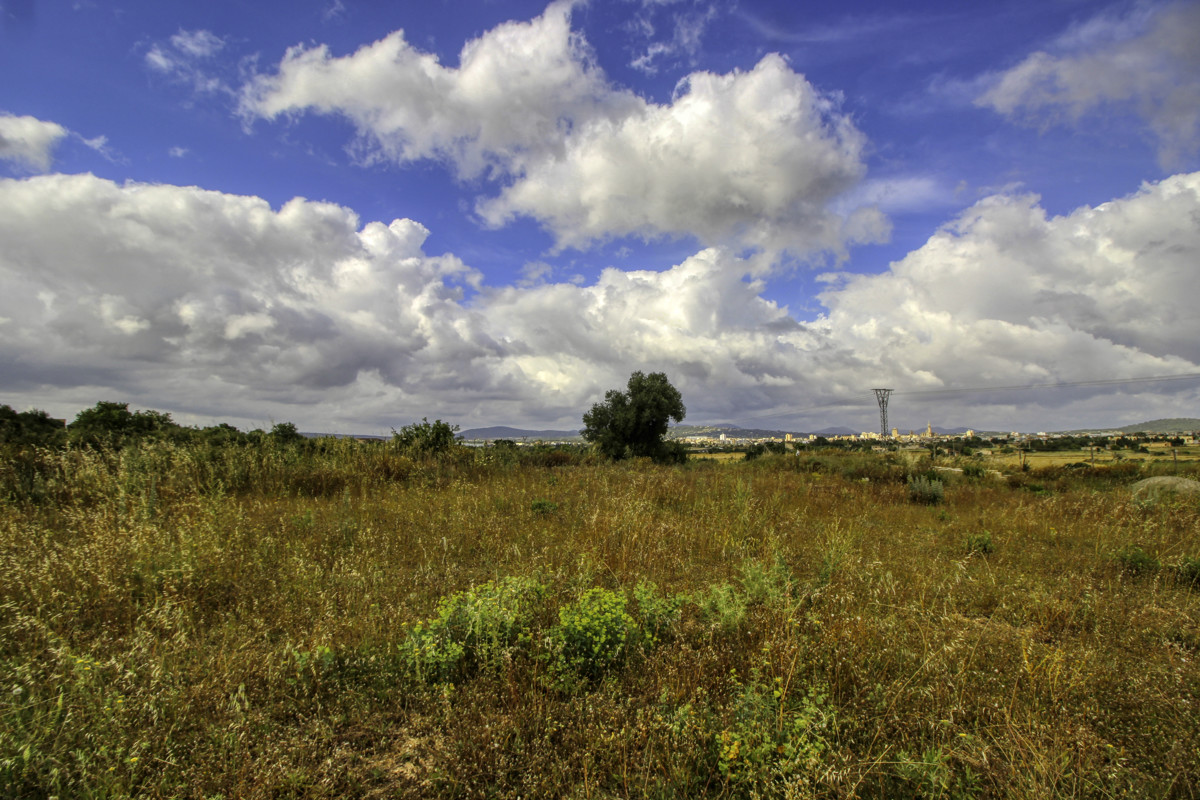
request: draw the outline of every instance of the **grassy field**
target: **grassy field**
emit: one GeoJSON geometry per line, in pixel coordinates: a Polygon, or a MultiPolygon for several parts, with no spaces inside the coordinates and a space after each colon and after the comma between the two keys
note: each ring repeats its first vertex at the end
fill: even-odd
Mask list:
{"type": "Polygon", "coordinates": [[[1138,504],[1125,487],[1148,474],[1198,475],[1197,465],[1157,460],[1096,468],[1014,470],[1003,479],[948,476],[943,497],[913,496],[906,478],[917,467],[880,455],[766,456],[746,463],[606,464],[575,455],[459,451],[418,461],[381,446],[345,441],[309,449],[132,447],[118,453],[9,451],[0,473],[0,797],[665,797],[1195,797],[1200,790],[1200,502],[1177,499],[1138,504]]]}
{"type": "MultiPolygon", "coordinates": [[[[1031,467],[1046,467],[1080,463],[1094,464],[1099,466],[1130,462],[1134,463],[1163,462],[1174,464],[1181,462],[1194,462],[1200,459],[1200,447],[1174,447],[1153,443],[1148,445],[1145,453],[1129,450],[1110,451],[1099,449],[1094,451],[1080,450],[1042,452],[1033,451],[1025,453],[1024,460],[1031,467]]],[[[1019,452],[1005,454],[996,453],[986,457],[986,461],[1008,467],[1018,467],[1023,457],[1019,452]]]]}

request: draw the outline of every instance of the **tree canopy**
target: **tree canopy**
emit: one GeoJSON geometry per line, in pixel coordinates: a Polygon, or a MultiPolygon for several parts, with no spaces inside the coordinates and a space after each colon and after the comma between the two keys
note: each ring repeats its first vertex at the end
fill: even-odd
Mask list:
{"type": "Polygon", "coordinates": [[[649,457],[659,461],[682,461],[682,449],[664,441],[670,419],[680,423],[687,413],[680,394],[663,372],[646,375],[639,370],[631,375],[625,391],[614,389],[606,393],[604,402],[595,404],[583,417],[583,438],[594,445],[605,455],[614,459],[629,457],[649,457]]]}
{"type": "Polygon", "coordinates": [[[454,444],[459,426],[449,424],[438,419],[431,423],[424,417],[421,422],[404,426],[399,430],[393,429],[393,444],[399,451],[418,456],[434,456],[447,452],[454,444]]]}
{"type": "Polygon", "coordinates": [[[178,426],[173,422],[169,413],[148,410],[129,412],[128,403],[101,401],[91,408],[80,411],[69,427],[69,435],[72,442],[89,445],[103,445],[119,447],[128,441],[165,434],[178,426]]]}
{"type": "Polygon", "coordinates": [[[47,412],[35,409],[19,413],[6,404],[0,406],[0,443],[48,445],[59,444],[66,439],[66,430],[63,421],[51,418],[47,412]]]}

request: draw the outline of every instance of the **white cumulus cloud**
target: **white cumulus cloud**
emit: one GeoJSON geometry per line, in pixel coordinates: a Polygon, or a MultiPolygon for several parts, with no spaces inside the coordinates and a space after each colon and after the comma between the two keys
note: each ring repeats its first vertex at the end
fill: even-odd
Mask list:
{"type": "MultiPolygon", "coordinates": [[[[260,424],[268,418],[293,420],[309,429],[376,431],[429,414],[462,423],[570,427],[590,404],[637,369],[667,371],[697,420],[761,420],[803,427],[858,420],[871,429],[870,386],[895,386],[894,420],[912,425],[915,405],[901,391],[1122,379],[1200,372],[1200,319],[1192,307],[1200,254],[1200,173],[1175,176],[1120,199],[1049,218],[1032,195],[996,195],[972,207],[883,274],[842,277],[821,295],[827,312],[806,320],[764,297],[765,279],[744,279],[748,266],[727,248],[708,247],[665,271],[606,269],[594,283],[552,282],[553,272],[533,264],[523,286],[490,286],[481,272],[450,254],[425,253],[427,230],[416,220],[366,223],[345,207],[297,198],[275,209],[262,199],[169,185],[118,184],[89,175],[56,175],[0,180],[0,356],[8,402],[43,407],[45,393],[80,398],[81,406],[112,397],[191,416],[260,424]]],[[[1042,425],[1111,424],[1131,403],[1111,399],[1116,391],[1138,392],[1137,414],[1179,416],[1180,395],[1132,384],[1125,389],[1085,388],[1021,399],[1020,417],[1002,394],[939,402],[933,421],[1008,428],[1019,421],[1042,425]]]]}
{"type": "Polygon", "coordinates": [[[989,87],[976,99],[978,105],[988,106],[1009,117],[1040,123],[1081,123],[1087,115],[1106,109],[1125,108],[1137,114],[1146,122],[1159,142],[1159,158],[1167,166],[1196,151],[1200,138],[1200,12],[1200,4],[1187,2],[1163,6],[1147,13],[1144,6],[1125,18],[1101,15],[1065,34],[1049,51],[1037,51],[1012,68],[987,80],[989,87]]]}
{"type": "Polygon", "coordinates": [[[54,149],[70,132],[58,123],[40,120],[31,116],[18,116],[0,112],[0,160],[9,161],[23,168],[36,171],[47,171],[51,167],[54,149]]]}
{"type": "Polygon", "coordinates": [[[886,232],[886,224],[877,214],[848,220],[831,212],[828,206],[857,183],[865,170],[861,158],[865,140],[850,121],[781,58],[771,54],[750,71],[726,74],[694,73],[681,85],[671,105],[640,102],[623,118],[586,125],[572,132],[561,155],[528,165],[522,178],[479,206],[481,214],[491,224],[500,225],[518,215],[534,216],[555,232],[561,245],[578,247],[607,236],[693,233],[707,243],[731,240],[768,248],[793,247],[803,252],[839,249],[845,241],[873,239],[886,232]]]}
{"type": "Polygon", "coordinates": [[[501,185],[498,194],[480,198],[476,208],[486,224],[500,226],[521,215],[538,219],[555,237],[560,247],[581,247],[611,236],[695,236],[704,243],[786,248],[795,253],[841,252],[847,242],[876,239],[886,233],[886,221],[868,209],[846,217],[833,212],[830,204],[862,178],[865,139],[832,98],[821,93],[777,55],[767,55],[753,69],[720,75],[698,71],[682,81],[671,103],[657,104],[611,84],[597,65],[586,42],[570,25],[571,4],[558,2],[533,21],[505,23],[464,45],[456,68],[412,47],[400,30],[347,56],[334,56],[325,45],[289,49],[274,73],[260,75],[243,88],[241,108],[246,118],[274,118],[308,112],[344,115],[357,125],[362,153],[402,163],[425,158],[444,159],[463,177],[485,176],[501,185]]]}
{"type": "Polygon", "coordinates": [[[453,257],[428,257],[420,249],[428,231],[409,219],[361,226],[353,213],[339,206],[296,199],[273,211],[264,200],[172,186],[112,183],[89,175],[55,175],[0,183],[0,238],[6,242],[0,265],[8,291],[0,302],[0,315],[10,319],[2,333],[10,364],[5,373],[10,386],[80,380],[80,374],[119,390],[154,385],[188,387],[183,396],[207,397],[205,387],[212,378],[264,397],[289,393],[312,401],[321,390],[351,385],[362,370],[376,371],[384,382],[402,386],[421,377],[407,368],[416,353],[467,359],[487,346],[468,337],[469,315],[457,305],[462,285],[477,281],[477,275],[453,257]],[[454,320],[439,312],[448,307],[454,320]]]}
{"type": "Polygon", "coordinates": [[[505,23],[464,46],[458,68],[441,66],[436,56],[420,51],[408,43],[400,30],[345,57],[334,57],[326,46],[290,48],[275,74],[260,75],[243,89],[242,110],[246,115],[269,118],[311,110],[344,115],[353,121],[366,142],[379,156],[401,162],[440,157],[452,161],[463,176],[475,176],[488,167],[505,171],[519,169],[525,158],[561,148],[566,124],[606,113],[605,103],[628,104],[635,99],[610,92],[585,43],[570,31],[570,5],[558,2],[530,23],[505,23]]]}
{"type": "Polygon", "coordinates": [[[1200,371],[1200,316],[1193,311],[1192,289],[1200,279],[1200,231],[1194,223],[1200,215],[1200,174],[1190,174],[1147,185],[1133,195],[1059,217],[1048,217],[1032,195],[999,195],[982,200],[882,275],[853,277],[821,295],[830,310],[825,320],[828,332],[859,353],[870,354],[879,380],[914,390],[1062,383],[1194,373],[1200,371]]]}

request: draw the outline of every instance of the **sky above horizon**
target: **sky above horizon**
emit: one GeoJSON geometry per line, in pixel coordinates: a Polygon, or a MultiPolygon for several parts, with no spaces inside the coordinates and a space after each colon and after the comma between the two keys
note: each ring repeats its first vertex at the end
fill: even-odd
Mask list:
{"type": "Polygon", "coordinates": [[[171,412],[183,424],[295,422],[302,430],[379,434],[427,416],[462,425],[566,429],[635,370],[665,372],[684,397],[688,422],[802,431],[838,426],[878,429],[873,387],[891,387],[890,423],[904,430],[934,426],[1030,431],[1125,425],[1162,417],[1200,417],[1200,3],[1023,0],[990,4],[848,2],[807,6],[776,0],[372,3],[343,0],[190,3],[0,0],[0,404],[67,418],[103,399],[171,412]]]}

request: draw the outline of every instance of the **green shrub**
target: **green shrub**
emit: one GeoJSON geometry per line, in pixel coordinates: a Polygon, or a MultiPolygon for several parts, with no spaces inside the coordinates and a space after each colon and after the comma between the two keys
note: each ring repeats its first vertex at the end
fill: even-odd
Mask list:
{"type": "Polygon", "coordinates": [[[740,568],[740,580],[747,603],[761,603],[771,605],[788,599],[794,582],[792,574],[786,563],[781,557],[777,556],[769,566],[753,559],[745,561],[740,568]]]}
{"type": "Polygon", "coordinates": [[[738,796],[809,796],[820,778],[822,762],[829,745],[826,737],[834,728],[834,716],[827,710],[826,687],[812,686],[797,690],[781,678],[775,678],[773,686],[763,686],[756,672],[748,684],[741,687],[734,672],[731,677],[739,689],[729,725],[715,735],[718,770],[738,796]]]}
{"type": "Polygon", "coordinates": [[[1133,545],[1129,545],[1114,554],[1114,559],[1123,571],[1132,575],[1138,575],[1157,571],[1161,565],[1159,561],[1147,553],[1140,547],[1133,545]]]}
{"type": "Polygon", "coordinates": [[[995,548],[990,532],[985,531],[975,534],[968,534],[966,541],[966,549],[968,553],[986,555],[993,553],[995,548]]]}
{"type": "Polygon", "coordinates": [[[292,670],[294,675],[286,678],[289,685],[312,692],[323,682],[324,678],[337,667],[337,659],[335,653],[329,646],[320,645],[310,650],[291,648],[290,653],[292,670]]]}
{"type": "Polygon", "coordinates": [[[414,624],[401,648],[401,655],[420,680],[449,681],[477,669],[497,668],[504,656],[530,643],[529,628],[535,604],[544,594],[544,587],[530,578],[507,577],[499,581],[489,582],[446,597],[439,604],[435,618],[414,624]]]}
{"type": "Polygon", "coordinates": [[[744,457],[744,461],[751,461],[768,454],[775,455],[783,455],[787,453],[786,445],[782,443],[773,441],[753,443],[747,447],[744,457]]]}
{"type": "Polygon", "coordinates": [[[627,598],[624,592],[595,588],[584,593],[577,602],[560,608],[559,625],[551,634],[556,643],[560,669],[592,679],[597,678],[610,668],[620,663],[627,654],[629,644],[636,631],[634,619],[626,612],[627,598]]]}
{"type": "Polygon", "coordinates": [[[745,619],[747,611],[747,597],[727,582],[710,585],[707,591],[696,597],[695,601],[705,619],[722,632],[731,632],[741,626],[745,619]]]}
{"type": "Polygon", "coordinates": [[[982,465],[976,464],[968,464],[963,467],[963,473],[964,477],[974,479],[980,479],[984,477],[986,473],[985,469],[982,465]]]}
{"type": "Polygon", "coordinates": [[[420,422],[404,426],[398,431],[393,429],[393,445],[398,452],[414,456],[435,456],[449,451],[454,444],[459,426],[449,424],[438,419],[433,423],[429,423],[426,417],[420,422]]]}
{"type": "Polygon", "coordinates": [[[944,485],[942,481],[928,477],[923,476],[909,476],[908,482],[909,497],[911,501],[930,505],[941,503],[944,498],[944,485]]]}
{"type": "Polygon", "coordinates": [[[1185,585],[1195,588],[1200,588],[1200,557],[1192,558],[1185,556],[1176,568],[1176,576],[1179,581],[1185,585]]]}
{"type": "Polygon", "coordinates": [[[978,797],[981,790],[978,777],[969,767],[963,767],[961,771],[955,771],[947,754],[939,747],[929,747],[917,757],[902,749],[896,755],[896,768],[900,786],[890,787],[890,794],[895,797],[932,798],[945,798],[952,800],[978,797]]]}
{"type": "Polygon", "coordinates": [[[660,594],[657,587],[653,582],[642,580],[634,587],[633,594],[637,607],[637,615],[640,628],[642,645],[645,650],[651,649],[666,639],[672,638],[679,622],[682,606],[686,599],[684,595],[667,596],[660,594]]]}
{"type": "Polygon", "coordinates": [[[558,508],[558,504],[552,501],[543,499],[537,499],[532,502],[531,509],[535,514],[545,516],[553,514],[558,508]]]}

